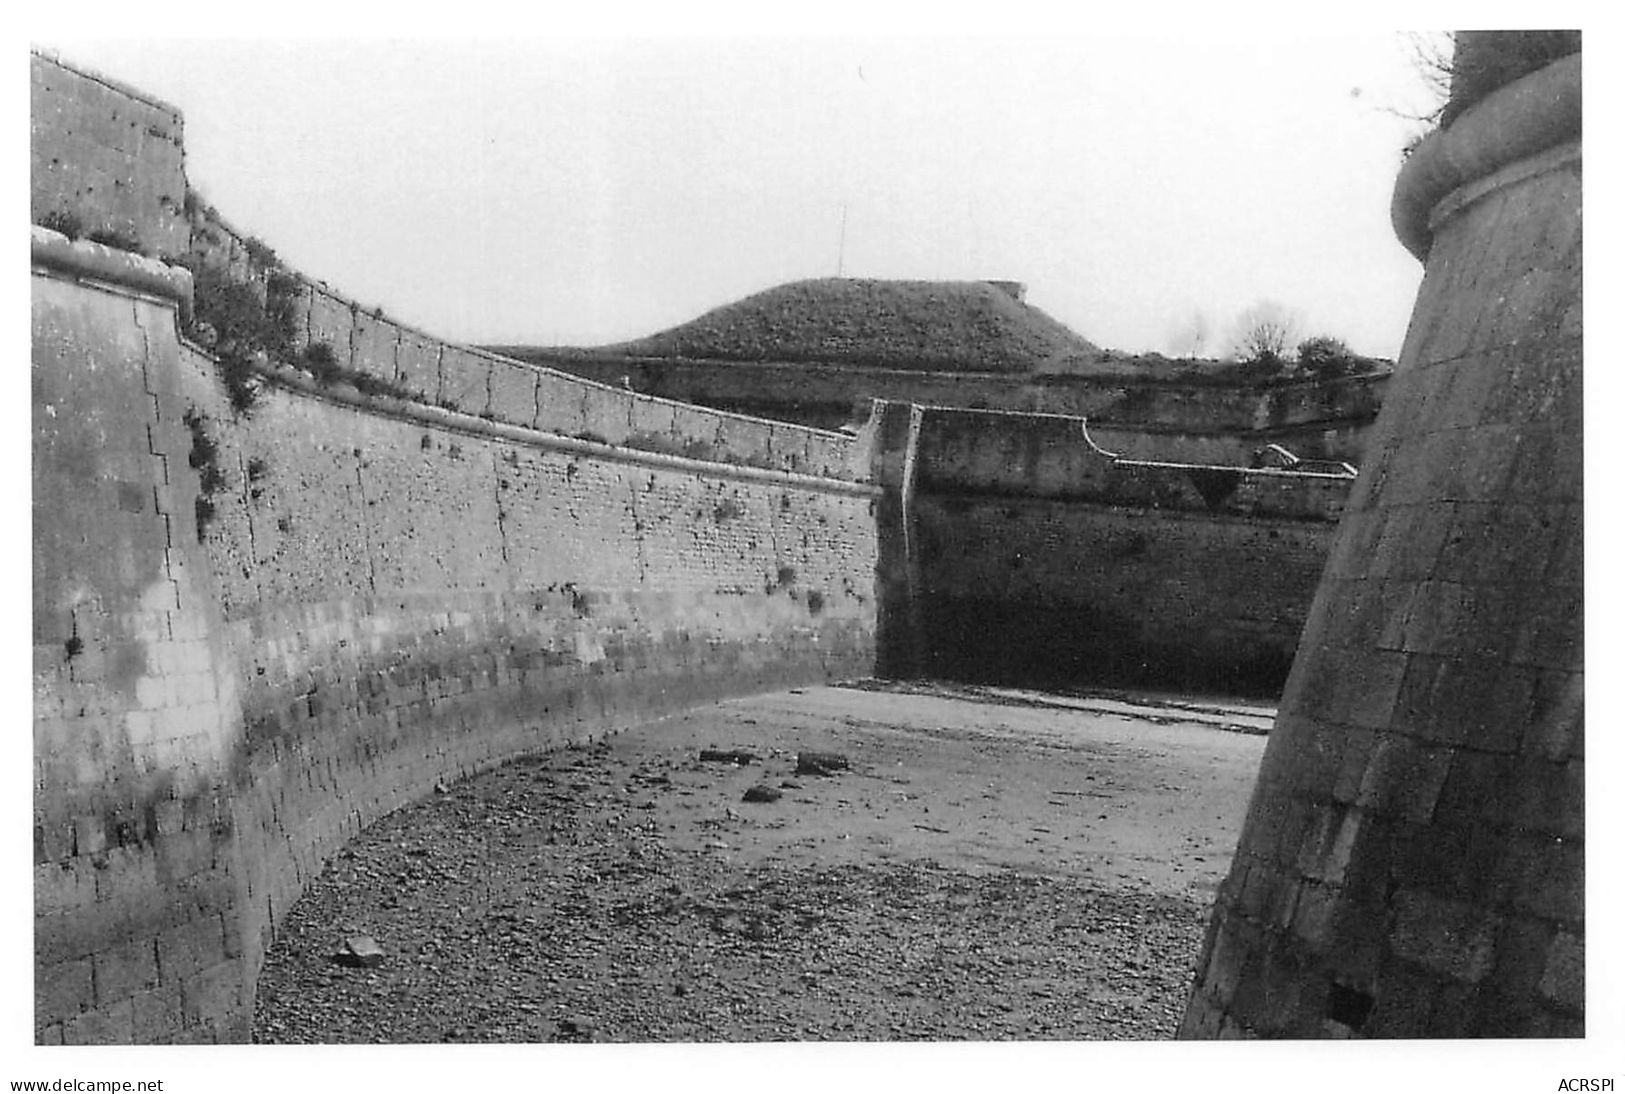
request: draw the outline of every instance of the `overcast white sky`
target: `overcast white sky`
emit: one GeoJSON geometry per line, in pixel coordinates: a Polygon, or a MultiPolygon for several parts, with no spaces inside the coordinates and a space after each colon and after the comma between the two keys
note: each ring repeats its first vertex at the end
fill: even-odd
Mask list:
{"type": "Polygon", "coordinates": [[[272,245],[289,263],[398,318],[454,340],[592,344],[649,334],[776,283],[816,276],[1023,280],[1032,302],[1099,344],[1132,351],[1160,349],[1200,311],[1218,336],[1244,307],[1267,297],[1301,312],[1306,333],[1331,333],[1370,355],[1396,355],[1421,272],[1390,231],[1387,207],[1403,143],[1418,127],[1386,111],[1427,105],[1399,32],[1264,36],[1252,31],[1219,42],[1205,29],[1198,38],[1114,33],[1033,37],[577,37],[505,40],[36,40],[64,56],[168,100],[184,112],[190,178],[228,219],[272,245]]]}

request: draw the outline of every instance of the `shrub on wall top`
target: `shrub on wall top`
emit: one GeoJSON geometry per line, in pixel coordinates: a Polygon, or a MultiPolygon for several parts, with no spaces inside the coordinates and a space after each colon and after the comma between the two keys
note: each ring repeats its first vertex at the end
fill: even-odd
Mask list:
{"type": "Polygon", "coordinates": [[[1298,369],[1317,378],[1331,379],[1356,374],[1376,371],[1382,363],[1354,352],[1341,340],[1327,336],[1314,336],[1299,343],[1297,350],[1298,369]]]}

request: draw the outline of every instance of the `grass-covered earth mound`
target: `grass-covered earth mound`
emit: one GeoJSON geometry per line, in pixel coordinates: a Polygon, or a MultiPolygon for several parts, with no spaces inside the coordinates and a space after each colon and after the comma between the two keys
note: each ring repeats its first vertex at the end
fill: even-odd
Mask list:
{"type": "Polygon", "coordinates": [[[1334,339],[1316,337],[1303,344],[1312,352],[1298,358],[1275,354],[1256,359],[1170,358],[1160,353],[1131,353],[1098,347],[1041,310],[1026,304],[1008,282],[825,278],[785,283],[710,311],[686,323],[640,339],[594,347],[487,345],[486,349],[504,356],[569,369],[571,361],[676,359],[719,363],[817,364],[918,371],[1021,375],[1051,379],[1110,380],[1213,386],[1264,386],[1385,371],[1390,363],[1356,354],[1334,339]]]}
{"type": "Polygon", "coordinates": [[[994,283],[828,278],[783,284],[711,311],[687,323],[648,337],[597,349],[615,355],[745,361],[816,362],[931,371],[1030,372],[1040,368],[1085,371],[1100,355],[1100,349],[1057,321],[994,283]]]}

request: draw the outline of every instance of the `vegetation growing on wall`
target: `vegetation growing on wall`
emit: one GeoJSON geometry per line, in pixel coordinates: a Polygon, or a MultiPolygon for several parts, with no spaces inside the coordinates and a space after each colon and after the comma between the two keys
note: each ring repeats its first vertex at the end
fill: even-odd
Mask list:
{"type": "Polygon", "coordinates": [[[1251,384],[1332,379],[1384,370],[1388,362],[1354,353],[1343,341],[1328,335],[1316,335],[1298,341],[1301,319],[1297,312],[1275,301],[1262,300],[1243,311],[1232,326],[1230,359],[1222,362],[1170,361],[1158,355],[1145,355],[1164,363],[1163,377],[1227,384],[1251,384]]]}
{"type": "Polygon", "coordinates": [[[341,370],[340,378],[354,387],[361,393],[368,396],[396,398],[406,400],[415,400],[415,394],[400,384],[357,370],[341,370]]]}
{"type": "Polygon", "coordinates": [[[638,431],[629,435],[623,443],[624,447],[645,451],[674,455],[697,460],[714,461],[721,458],[714,443],[701,438],[677,438],[667,434],[644,431],[638,431]]]}
{"type": "MultiPolygon", "coordinates": [[[[268,367],[277,363],[306,373],[323,386],[346,382],[365,395],[411,399],[412,393],[396,382],[342,366],[330,343],[312,342],[297,350],[299,300],[306,287],[300,277],[283,266],[275,251],[256,237],[237,237],[252,272],[247,280],[240,278],[210,250],[195,250],[178,261],[193,273],[194,308],[186,334],[215,355],[233,412],[240,417],[251,415],[268,367]]],[[[194,240],[213,248],[225,244],[213,209],[189,193],[185,208],[194,221],[194,240]]],[[[381,317],[381,308],[370,313],[381,317]]]]}
{"type": "Polygon", "coordinates": [[[1300,342],[1297,348],[1297,364],[1299,369],[1317,377],[1334,378],[1370,370],[1375,361],[1352,352],[1341,340],[1326,336],[1315,336],[1300,342]]]}
{"type": "Polygon", "coordinates": [[[343,376],[345,370],[339,365],[331,346],[325,342],[312,342],[304,347],[298,363],[319,382],[323,385],[335,382],[343,376]]]}
{"type": "Polygon", "coordinates": [[[1579,30],[1420,32],[1409,35],[1412,64],[1432,101],[1429,107],[1392,111],[1402,117],[1422,123],[1422,127],[1401,150],[1407,158],[1429,133],[1445,127],[1498,88],[1581,50],[1582,36],[1579,30]]]}
{"type": "Polygon", "coordinates": [[[1417,38],[1413,44],[1413,60],[1420,74],[1439,100],[1439,107],[1426,120],[1444,127],[1494,90],[1566,56],[1580,52],[1582,36],[1579,30],[1529,30],[1450,32],[1417,38]]]}
{"type": "Polygon", "coordinates": [[[1252,305],[1238,316],[1232,338],[1234,356],[1240,362],[1259,366],[1264,369],[1278,370],[1285,364],[1287,351],[1295,342],[1299,324],[1297,313],[1274,301],[1264,300],[1252,305]]]}
{"type": "MultiPolygon", "coordinates": [[[[775,470],[779,465],[770,457],[751,452],[735,453],[716,443],[702,438],[678,438],[667,434],[639,431],[629,435],[620,445],[625,448],[677,456],[695,460],[775,470]]],[[[594,434],[593,438],[607,444],[594,434]]]]}
{"type": "Polygon", "coordinates": [[[192,438],[187,464],[199,474],[199,492],[194,501],[194,512],[199,542],[204,539],[208,528],[217,514],[214,497],[226,488],[226,477],[219,464],[219,451],[218,444],[208,430],[207,420],[197,408],[189,407],[182,418],[192,438]]]}
{"type": "MultiPolygon", "coordinates": [[[[186,328],[187,337],[214,354],[234,415],[250,417],[264,384],[272,381],[278,367],[301,371],[323,387],[348,385],[364,396],[423,402],[424,396],[392,378],[349,366],[346,349],[323,341],[305,341],[300,332],[303,297],[311,290],[298,275],[284,267],[274,250],[256,238],[228,230],[211,207],[189,191],[184,207],[192,224],[192,251],[178,261],[193,273],[194,306],[186,328]]],[[[591,430],[573,434],[581,440],[697,460],[765,469],[781,468],[767,452],[735,452],[713,439],[640,430],[617,442],[591,430]]],[[[382,308],[364,309],[352,304],[353,311],[384,321],[382,308]]],[[[434,401],[444,409],[462,412],[458,402],[442,397],[434,401]]],[[[495,421],[498,413],[487,407],[477,416],[495,421]]]]}
{"type": "Polygon", "coordinates": [[[71,240],[83,239],[129,253],[148,255],[149,251],[134,234],[110,227],[102,227],[86,231],[84,218],[71,210],[57,209],[43,214],[37,222],[40,226],[59,233],[71,240]]]}
{"type": "Polygon", "coordinates": [[[259,394],[259,368],[273,352],[284,351],[291,338],[291,329],[278,328],[253,284],[234,279],[226,270],[188,255],[182,261],[193,273],[193,310],[185,334],[213,353],[219,365],[221,378],[234,413],[244,418],[251,413],[259,394]]]}
{"type": "MultiPolygon", "coordinates": [[[[1345,346],[1337,354],[1338,368],[1324,368],[1328,357],[1312,355],[1309,361],[1288,354],[1262,360],[1173,359],[1157,354],[1142,354],[1135,360],[1148,371],[1142,378],[1155,383],[1225,387],[1234,386],[1269,387],[1317,379],[1335,379],[1340,377],[1378,373],[1391,369],[1392,362],[1355,353],[1345,346]]],[[[1155,397],[1151,390],[1140,386],[1128,394],[1127,403],[1151,405],[1155,397]]],[[[1323,340],[1342,347],[1340,340],[1318,336],[1307,341],[1314,342],[1323,340]]]]}
{"type": "Polygon", "coordinates": [[[40,226],[59,233],[71,240],[80,238],[83,234],[83,222],[77,215],[69,211],[57,209],[48,212],[41,216],[37,222],[40,226]]]}
{"type": "Polygon", "coordinates": [[[264,459],[257,456],[248,460],[244,470],[250,499],[257,500],[262,496],[263,490],[258,484],[268,476],[271,469],[269,463],[264,459]]]}

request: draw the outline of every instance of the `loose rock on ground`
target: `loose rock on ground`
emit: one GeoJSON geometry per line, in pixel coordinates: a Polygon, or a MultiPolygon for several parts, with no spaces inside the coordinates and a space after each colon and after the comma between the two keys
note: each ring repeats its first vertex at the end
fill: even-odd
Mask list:
{"type": "Polygon", "coordinates": [[[910,694],[826,688],[740,701],[480,774],[378,822],[344,849],[290,911],[260,975],[255,1026],[257,1042],[927,1040],[1167,1038],[1173,1034],[1188,991],[1213,889],[1232,848],[1263,741],[1206,726],[1081,712],[1060,702],[1013,706],[953,692],[910,694]],[[850,766],[787,788],[776,802],[732,808],[751,789],[784,786],[803,753],[840,752],[850,766]],[[751,767],[699,760],[700,742],[720,739],[754,754],[751,767]],[[332,960],[350,941],[375,942],[386,960],[352,967],[332,960]]]}

